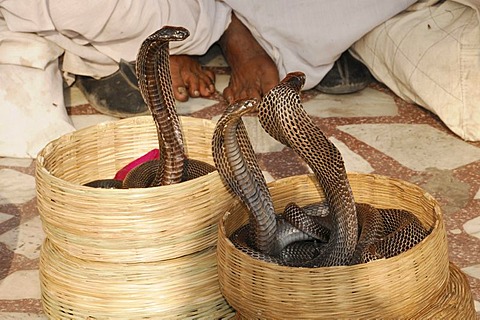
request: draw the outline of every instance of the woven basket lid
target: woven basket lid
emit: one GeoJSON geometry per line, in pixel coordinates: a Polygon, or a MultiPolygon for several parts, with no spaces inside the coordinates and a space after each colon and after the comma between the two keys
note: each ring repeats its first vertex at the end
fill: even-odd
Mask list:
{"type": "Polygon", "coordinates": [[[441,295],[436,299],[431,301],[419,312],[414,317],[418,319],[476,319],[476,314],[472,295],[466,276],[452,263],[450,263],[449,272],[449,281],[443,295],[441,295]]]}

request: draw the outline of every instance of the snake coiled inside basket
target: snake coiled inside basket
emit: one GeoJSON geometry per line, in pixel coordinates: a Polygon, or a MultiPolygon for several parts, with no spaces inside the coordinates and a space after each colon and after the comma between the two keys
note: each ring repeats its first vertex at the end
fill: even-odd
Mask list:
{"type": "Polygon", "coordinates": [[[111,179],[105,179],[93,181],[86,184],[87,186],[105,188],[129,188],[148,187],[173,184],[193,179],[207,174],[216,170],[212,165],[197,160],[187,158],[185,151],[182,131],[176,107],[172,86],[170,67],[169,41],[182,41],[190,35],[186,28],[165,26],[148,37],[141,45],[136,62],[136,70],[141,94],[152,115],[156,125],[159,143],[160,159],[146,162],[132,169],[122,181],[111,179]]]}
{"type": "Polygon", "coordinates": [[[370,205],[355,202],[348,179],[341,154],[307,115],[300,102],[300,91],[305,81],[304,73],[290,73],[281,83],[268,92],[260,103],[253,101],[239,102],[229,107],[217,125],[214,135],[213,152],[216,165],[227,186],[243,201],[250,211],[250,224],[234,233],[231,238],[232,242],[245,252],[260,259],[291,266],[304,266],[314,267],[356,264],[382,258],[392,257],[411,248],[427,236],[428,232],[414,215],[404,210],[390,209],[378,209],[370,205]],[[258,118],[265,131],[277,140],[294,150],[312,169],[320,183],[325,194],[329,220],[317,219],[317,226],[312,228],[312,222],[304,211],[293,203],[286,206],[283,219],[277,219],[269,192],[254,156],[252,148],[240,117],[253,110],[258,110],[258,118]],[[319,245],[320,238],[310,232],[313,228],[323,235],[327,228],[328,242],[319,245]],[[295,222],[308,220],[309,223],[301,225],[295,222]]]}

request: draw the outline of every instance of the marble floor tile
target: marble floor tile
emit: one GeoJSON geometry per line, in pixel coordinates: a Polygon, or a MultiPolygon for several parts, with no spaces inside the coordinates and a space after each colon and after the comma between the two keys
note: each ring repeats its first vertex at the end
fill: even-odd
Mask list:
{"type": "Polygon", "coordinates": [[[106,115],[98,114],[94,114],[96,115],[71,115],[70,117],[74,126],[77,130],[98,124],[100,123],[114,121],[118,120],[119,118],[114,117],[106,115]]]}
{"type": "Polygon", "coordinates": [[[462,268],[462,271],[468,275],[477,279],[480,279],[480,264],[476,265],[473,265],[468,267],[462,268]]]}
{"type": "Polygon", "coordinates": [[[453,169],[480,160],[480,149],[465,142],[460,139],[440,131],[433,127],[425,124],[354,124],[339,126],[338,128],[343,131],[366,143],[391,157],[406,167],[416,171],[423,171],[428,168],[447,169],[453,169]]]}
{"type": "Polygon", "coordinates": [[[267,171],[262,171],[263,175],[264,176],[267,183],[271,182],[275,180],[271,174],[267,171]]]}
{"type": "Polygon", "coordinates": [[[196,98],[194,99],[189,99],[188,101],[184,102],[178,102],[177,100],[177,111],[179,115],[188,115],[195,112],[199,111],[207,107],[214,105],[214,104],[218,103],[217,101],[203,98],[196,98]]]}
{"type": "Polygon", "coordinates": [[[394,100],[391,96],[377,90],[369,88],[356,93],[344,95],[337,95],[319,94],[312,99],[302,104],[308,114],[321,117],[369,117],[390,116],[394,116],[398,114],[398,108],[394,100]]]}
{"type": "Polygon", "coordinates": [[[17,254],[20,254],[30,259],[35,259],[39,257],[40,249],[45,237],[40,217],[37,216],[4,233],[0,235],[0,242],[5,244],[7,248],[17,254]]]}
{"type": "MultiPolygon", "coordinates": [[[[38,299],[41,297],[40,288],[39,270],[21,270],[13,273],[7,276],[7,277],[0,281],[0,300],[7,300],[30,299],[38,299]]],[[[1,314],[0,317],[1,320],[1,314]]]]}
{"type": "Polygon", "coordinates": [[[67,107],[72,106],[76,106],[86,104],[88,104],[88,100],[86,98],[80,90],[76,85],[73,85],[69,87],[64,89],[64,93],[65,105],[67,107]]]}
{"type": "Polygon", "coordinates": [[[467,234],[468,234],[475,237],[480,238],[480,216],[466,222],[463,226],[463,228],[467,234]]]}
{"type": "Polygon", "coordinates": [[[0,313],[0,319],[3,320],[48,320],[47,316],[40,314],[26,313],[10,312],[6,312],[4,313],[0,313]]]}
{"type": "Polygon", "coordinates": [[[16,204],[21,204],[26,202],[32,199],[36,196],[35,189],[35,181],[34,177],[15,170],[9,169],[0,169],[0,205],[9,203],[16,204]]]}
{"type": "MultiPolygon", "coordinates": [[[[242,119],[245,125],[251,143],[256,153],[262,153],[277,152],[283,150],[285,146],[267,134],[261,126],[256,116],[243,116],[242,119]]],[[[220,115],[212,118],[212,121],[217,122],[220,117],[220,115]]]]}
{"type": "Polygon", "coordinates": [[[13,215],[8,214],[0,212],[0,223],[7,221],[13,217],[13,215]]]}
{"type": "Polygon", "coordinates": [[[339,150],[342,155],[345,165],[347,172],[370,173],[372,173],[374,170],[368,161],[363,158],[359,155],[350,149],[341,141],[335,138],[329,138],[335,145],[339,150]]]}
{"type": "Polygon", "coordinates": [[[246,128],[247,133],[250,138],[253,147],[256,153],[267,153],[280,151],[286,147],[276,140],[271,137],[261,126],[256,116],[247,116],[242,118],[246,128]]]}
{"type": "Polygon", "coordinates": [[[226,75],[222,74],[223,75],[217,75],[216,78],[215,85],[216,89],[219,93],[223,93],[223,90],[228,86],[230,78],[230,75],[226,75]]]}
{"type": "Polygon", "coordinates": [[[427,168],[424,172],[427,176],[424,182],[418,182],[422,188],[428,192],[435,195],[442,194],[445,201],[442,209],[445,214],[454,212],[466,206],[470,200],[470,185],[457,177],[452,170],[441,170],[434,168],[427,168]]]}
{"type": "Polygon", "coordinates": [[[15,167],[25,167],[23,168],[29,167],[32,163],[32,159],[30,159],[24,158],[26,159],[20,158],[4,158],[0,157],[0,166],[15,167]]]}
{"type": "Polygon", "coordinates": [[[462,233],[462,230],[457,228],[458,229],[453,229],[447,231],[450,233],[456,235],[458,235],[462,233]]]}

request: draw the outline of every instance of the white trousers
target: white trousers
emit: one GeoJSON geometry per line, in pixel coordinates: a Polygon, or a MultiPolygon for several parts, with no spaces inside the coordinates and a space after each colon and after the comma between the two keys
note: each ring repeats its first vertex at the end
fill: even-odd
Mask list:
{"type": "Polygon", "coordinates": [[[120,59],[131,61],[135,60],[138,49],[145,38],[164,25],[180,25],[189,29],[191,35],[186,41],[172,43],[171,54],[188,54],[197,55],[205,53],[212,44],[218,40],[230,21],[230,9],[223,3],[212,0],[191,0],[187,1],[169,0],[109,0],[105,1],[87,0],[82,1],[68,0],[0,0],[0,156],[35,158],[37,154],[49,141],[74,130],[66,111],[63,98],[62,77],[58,64],[58,57],[63,54],[62,70],[64,74],[85,75],[96,77],[107,76],[117,70],[120,59]]]}
{"type": "Polygon", "coordinates": [[[291,71],[303,71],[307,76],[306,89],[311,88],[320,81],[341,53],[368,31],[409,6],[415,0],[299,0],[294,2],[283,0],[184,0],[109,0],[105,1],[87,0],[82,1],[66,0],[0,0],[0,129],[0,156],[21,157],[34,157],[49,141],[74,130],[65,111],[62,87],[62,74],[84,75],[102,77],[117,71],[119,59],[133,61],[142,42],[146,37],[164,25],[181,25],[190,30],[191,35],[186,41],[171,43],[171,53],[198,55],[205,53],[211,45],[218,40],[230,22],[232,9],[276,63],[281,77],[291,71]],[[58,57],[63,54],[62,71],[59,70],[58,57]]]}
{"type": "Polygon", "coordinates": [[[306,80],[305,89],[310,89],[320,82],[341,54],[360,38],[375,27],[412,5],[417,0],[266,0],[262,1],[250,0],[224,0],[234,11],[239,18],[251,31],[256,39],[275,61],[281,80],[288,72],[301,71],[306,74],[306,80]]]}

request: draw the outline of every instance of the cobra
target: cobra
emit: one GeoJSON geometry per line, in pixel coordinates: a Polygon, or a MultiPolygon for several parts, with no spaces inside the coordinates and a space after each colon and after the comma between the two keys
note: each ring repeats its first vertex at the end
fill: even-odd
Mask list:
{"type": "Polygon", "coordinates": [[[148,37],[141,45],[136,61],[136,69],[140,92],[153,117],[156,127],[158,137],[160,153],[160,159],[146,162],[130,171],[123,181],[108,179],[96,180],[85,184],[88,186],[104,188],[139,188],[173,184],[193,179],[207,174],[216,170],[215,166],[193,159],[187,158],[184,146],[182,129],[176,109],[175,99],[173,93],[170,69],[169,46],[169,41],[182,41],[190,35],[187,29],[180,27],[165,26],[148,37]]]}
{"type": "MultiPolygon", "coordinates": [[[[213,136],[212,149],[215,164],[223,180],[229,189],[240,198],[247,207],[250,214],[250,225],[238,232],[234,237],[234,242],[242,248],[242,250],[252,255],[256,255],[261,259],[283,264],[282,259],[277,259],[286,247],[293,243],[304,240],[320,239],[326,241],[329,231],[322,227],[318,228],[313,218],[299,211],[287,212],[282,216],[277,216],[274,210],[273,203],[264,177],[256,161],[255,154],[241,117],[245,114],[252,112],[257,107],[258,101],[254,100],[245,100],[230,105],[217,123],[213,136]]],[[[321,219],[326,208],[320,205],[314,206],[317,211],[316,216],[321,219]]],[[[306,255],[311,257],[311,253],[304,249],[306,255]]]]}
{"type": "Polygon", "coordinates": [[[218,170],[229,188],[240,197],[250,212],[250,223],[232,235],[231,240],[239,249],[259,259],[291,266],[315,267],[341,265],[350,265],[393,256],[409,249],[422,240],[428,233],[418,219],[409,212],[397,209],[378,209],[366,204],[355,202],[341,154],[335,146],[313,122],[302,107],[300,99],[300,91],[305,81],[305,74],[299,72],[288,74],[280,83],[265,95],[261,103],[250,102],[249,111],[258,111],[258,118],[264,130],[274,138],[292,149],[310,166],[325,194],[326,203],[321,206],[328,211],[327,217],[312,222],[303,209],[292,203],[285,208],[285,220],[292,221],[290,226],[297,238],[284,242],[285,221],[277,218],[273,212],[270,195],[262,177],[240,118],[247,113],[241,102],[229,108],[218,123],[219,127],[214,134],[214,156],[218,170]],[[305,254],[304,240],[323,240],[308,232],[313,229],[328,233],[328,238],[320,247],[316,244],[305,254]],[[287,216],[297,217],[301,221],[309,221],[308,226],[296,224],[295,219],[291,220],[287,216]],[[228,153],[232,159],[228,160],[228,153]]]}

